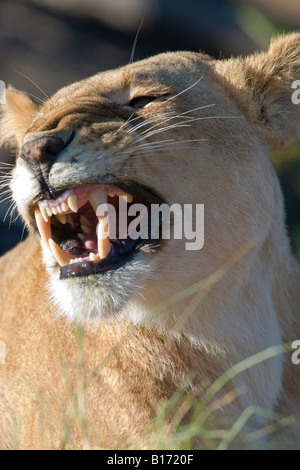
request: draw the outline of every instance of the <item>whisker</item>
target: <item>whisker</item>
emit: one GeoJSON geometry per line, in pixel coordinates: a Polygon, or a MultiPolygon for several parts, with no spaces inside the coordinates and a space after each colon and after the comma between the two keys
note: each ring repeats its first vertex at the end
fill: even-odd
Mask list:
{"type": "Polygon", "coordinates": [[[190,127],[192,122],[214,119],[230,119],[228,118],[235,119],[240,119],[240,117],[238,116],[205,116],[207,117],[202,117],[194,118],[190,119],[188,124],[186,121],[184,121],[161,128],[154,131],[149,132],[148,135],[146,132],[142,139],[146,140],[148,138],[154,135],[169,131],[171,129],[173,129],[185,127],[190,127]]]}
{"type": "MultiPolygon", "coordinates": [[[[25,223],[23,223],[23,228],[21,236],[21,243],[23,241],[25,233],[26,227],[25,223]]],[[[20,217],[20,214],[19,215],[20,217]]]]}
{"type": "Polygon", "coordinates": [[[171,97],[167,100],[164,102],[168,102],[185,93],[191,89],[195,86],[200,82],[201,82],[204,76],[202,75],[203,76],[199,79],[193,84],[177,94],[171,97]]]}
{"type": "Polygon", "coordinates": [[[23,73],[16,70],[14,70],[12,71],[22,76],[28,80],[44,95],[47,100],[49,99],[49,96],[34,82],[31,78],[27,76],[23,73]]]}
{"type": "Polygon", "coordinates": [[[17,214],[17,217],[16,215],[13,221],[13,218],[15,213],[16,213],[17,208],[18,207],[14,206],[10,214],[10,219],[8,229],[9,231],[11,228],[12,224],[16,222],[20,214],[17,214]]]}
{"type": "Polygon", "coordinates": [[[133,45],[131,54],[129,64],[132,64],[134,61],[134,57],[137,44],[138,38],[144,22],[144,18],[142,18],[142,20],[138,29],[137,33],[135,37],[134,43],[133,45]]]}
{"type": "MultiPolygon", "coordinates": [[[[150,118],[145,120],[135,126],[129,130],[128,131],[129,134],[135,132],[141,128],[146,126],[147,125],[152,123],[155,122],[157,123],[157,116],[150,118]]],[[[161,117],[174,116],[174,113],[172,112],[168,112],[170,113],[163,113],[161,116],[161,117]]],[[[160,121],[158,124],[165,121],[160,121]]],[[[141,116],[137,117],[140,118],[141,118],[141,116]]]]}
{"type": "Polygon", "coordinates": [[[8,216],[12,210],[16,208],[16,203],[13,201],[9,207],[4,217],[3,222],[5,222],[8,216]]]}

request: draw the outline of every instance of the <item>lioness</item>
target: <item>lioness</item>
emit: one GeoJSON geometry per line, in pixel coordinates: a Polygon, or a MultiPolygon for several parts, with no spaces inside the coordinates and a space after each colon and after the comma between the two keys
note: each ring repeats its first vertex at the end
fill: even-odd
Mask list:
{"type": "MultiPolygon", "coordinates": [[[[233,365],[271,347],[300,339],[300,268],[292,256],[286,231],[282,192],[268,154],[300,137],[300,107],[292,103],[292,83],[300,77],[300,33],[272,40],[269,51],[242,58],[218,61],[200,53],[181,52],[164,54],[92,77],[64,88],[38,107],[25,93],[8,88],[1,123],[2,143],[17,149],[17,163],[12,175],[11,186],[14,200],[31,233],[28,239],[2,258],[0,264],[1,288],[0,339],[5,346],[5,364],[0,365],[0,444],[2,448],[125,447],[149,447],[147,431],[159,408],[182,386],[199,400],[211,384],[233,365]],[[205,204],[205,240],[202,250],[185,250],[186,239],[110,238],[103,236],[109,222],[97,213],[98,205],[109,203],[115,207],[122,197],[128,210],[136,202],[148,207],[143,216],[150,222],[150,207],[154,204],[205,204]]],[[[251,404],[285,416],[297,414],[300,402],[300,366],[293,365],[290,354],[279,354],[233,377],[218,398],[224,416],[238,416],[251,404]]],[[[298,446],[291,430],[276,438],[281,447],[298,446]]]]}

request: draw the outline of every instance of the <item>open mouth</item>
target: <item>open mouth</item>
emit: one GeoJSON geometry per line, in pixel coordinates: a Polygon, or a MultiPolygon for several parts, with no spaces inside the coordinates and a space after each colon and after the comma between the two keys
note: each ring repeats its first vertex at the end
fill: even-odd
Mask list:
{"type": "Polygon", "coordinates": [[[159,246],[159,239],[151,240],[151,213],[150,208],[152,204],[162,204],[161,200],[145,188],[137,185],[119,187],[114,185],[101,184],[99,185],[88,185],[57,192],[58,196],[54,199],[40,200],[34,208],[36,223],[41,237],[48,248],[52,253],[60,267],[60,278],[65,278],[79,276],[85,276],[105,272],[111,269],[115,269],[129,261],[140,248],[151,243],[153,248],[159,246]],[[133,216],[134,211],[130,210],[134,204],[138,204],[138,216],[133,216]],[[142,223],[145,229],[139,237],[139,229],[142,223]]]}

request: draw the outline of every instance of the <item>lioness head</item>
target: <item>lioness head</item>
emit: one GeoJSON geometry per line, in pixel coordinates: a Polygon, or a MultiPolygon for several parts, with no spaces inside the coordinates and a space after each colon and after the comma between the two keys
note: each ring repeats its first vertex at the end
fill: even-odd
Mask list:
{"type": "MultiPolygon", "coordinates": [[[[183,52],[164,54],[111,71],[102,73],[62,89],[39,107],[27,95],[11,88],[7,89],[2,121],[2,140],[17,148],[18,156],[11,186],[16,203],[30,230],[40,235],[44,261],[50,274],[52,294],[61,311],[73,320],[121,316],[139,322],[163,302],[177,295],[177,302],[170,303],[156,321],[166,328],[172,328],[184,306],[179,294],[198,282],[216,278],[218,295],[209,301],[215,312],[224,307],[228,298],[234,295],[250,273],[265,244],[275,237],[276,231],[283,230],[284,219],[280,189],[269,156],[271,150],[289,143],[300,136],[300,108],[292,103],[292,84],[300,75],[300,34],[274,40],[268,52],[237,59],[218,61],[202,54],[183,52]],[[187,250],[185,237],[163,239],[161,229],[156,239],[149,234],[131,238],[129,225],[134,213],[128,218],[124,237],[120,237],[118,223],[114,237],[104,237],[109,222],[97,209],[102,204],[112,204],[119,216],[121,200],[126,213],[137,203],[146,208],[140,219],[151,225],[151,208],[153,204],[204,205],[205,223],[204,245],[187,250]]],[[[211,313],[205,295],[185,316],[192,332],[194,319],[211,313]]],[[[193,228],[197,227],[197,211],[193,210],[193,228]]]]}

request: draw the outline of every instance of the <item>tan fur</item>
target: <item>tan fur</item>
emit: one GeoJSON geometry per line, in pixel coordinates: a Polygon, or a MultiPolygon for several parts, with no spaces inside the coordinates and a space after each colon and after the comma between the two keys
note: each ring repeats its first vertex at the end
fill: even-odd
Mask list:
{"type": "MultiPolygon", "coordinates": [[[[70,187],[91,182],[102,182],[111,174],[121,182],[132,181],[149,187],[168,203],[205,204],[205,244],[201,251],[186,251],[182,240],[169,240],[158,253],[140,252],[135,270],[108,285],[104,281],[58,280],[58,267],[45,247],[42,252],[32,217],[32,204],[38,193],[37,183],[22,159],[18,159],[12,183],[14,198],[32,233],[27,241],[2,258],[0,265],[0,340],[6,343],[6,365],[0,365],[0,447],[42,448],[83,447],[149,447],[154,432],[150,425],[159,407],[188,380],[187,392],[200,399],[214,381],[234,364],[267,348],[300,338],[300,270],[291,253],[284,223],[283,197],[269,157],[269,152],[300,137],[300,107],[292,104],[292,82],[300,78],[300,34],[273,40],[269,52],[227,61],[215,61],[204,55],[185,52],[165,54],[113,71],[100,74],[61,90],[37,110],[26,95],[9,90],[3,118],[2,140],[10,144],[15,139],[19,145],[43,135],[54,135],[67,139],[75,131],[75,137],[52,168],[49,176],[52,187],[70,187]],[[126,106],[131,99],[155,94],[157,99],[137,113],[136,125],[149,118],[148,124],[132,131],[133,124],[126,124],[134,112],[126,106]],[[186,292],[183,298],[155,310],[180,292],[186,292]],[[169,144],[158,144],[155,148],[139,146],[164,141],[169,144]],[[162,131],[156,134],[141,134],[149,128],[162,131]],[[187,292],[202,280],[202,289],[187,292]],[[168,121],[170,111],[178,116],[168,121]]],[[[290,353],[264,362],[233,379],[220,395],[234,390],[241,395],[223,410],[224,415],[238,415],[248,406],[257,405],[287,416],[298,413],[300,398],[300,366],[292,365],[290,353]]],[[[278,438],[280,446],[295,448],[299,441],[288,434],[278,438]]]]}
{"type": "Polygon", "coordinates": [[[38,110],[38,106],[24,93],[16,90],[10,87],[6,91],[6,98],[8,105],[4,116],[1,123],[2,130],[1,128],[2,143],[5,143],[10,146],[14,147],[17,142],[18,147],[21,145],[25,134],[38,110]]]}

